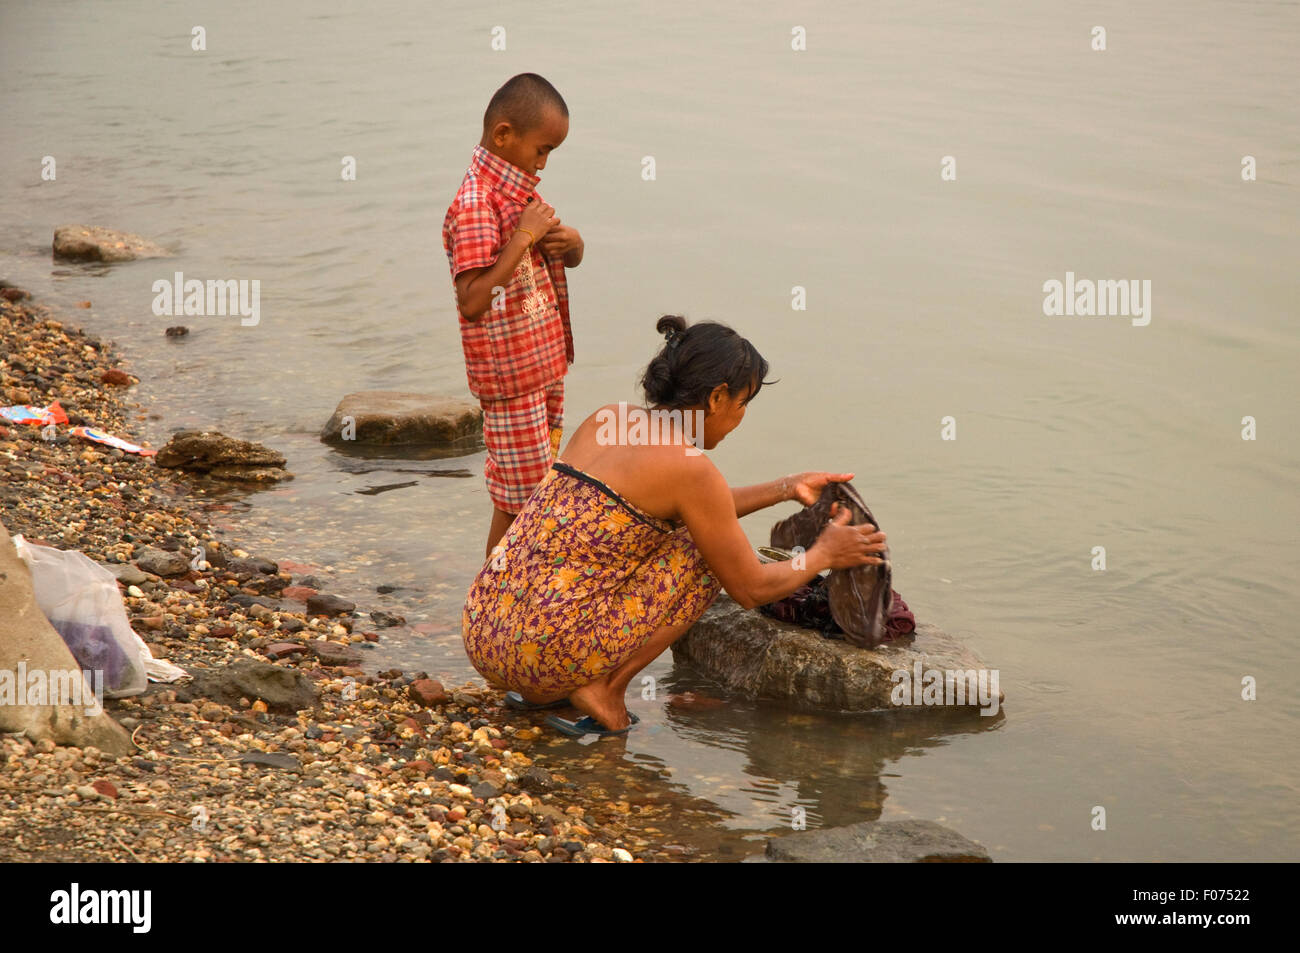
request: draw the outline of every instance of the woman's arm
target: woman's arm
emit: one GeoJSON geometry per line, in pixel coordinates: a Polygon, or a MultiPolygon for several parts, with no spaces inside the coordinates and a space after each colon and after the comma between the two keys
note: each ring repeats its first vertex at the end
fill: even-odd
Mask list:
{"type": "Polygon", "coordinates": [[[811,471],[791,475],[762,484],[732,489],[736,515],[739,518],[761,509],[789,500],[797,500],[805,505],[815,504],[826,484],[830,482],[843,482],[854,479],[853,473],[831,473],[811,471]]]}
{"type": "Polygon", "coordinates": [[[739,518],[761,509],[792,499],[791,476],[769,482],[745,487],[731,488],[734,503],[735,515],[739,518]]]}
{"type": "Polygon", "coordinates": [[[843,508],[801,559],[762,565],[738,523],[736,497],[716,467],[703,456],[683,461],[675,475],[676,507],[698,549],[729,595],[746,609],[779,600],[810,581],[824,569],[883,563],[876,554],[885,549],[885,535],[869,525],[846,526],[850,514],[843,508]]]}

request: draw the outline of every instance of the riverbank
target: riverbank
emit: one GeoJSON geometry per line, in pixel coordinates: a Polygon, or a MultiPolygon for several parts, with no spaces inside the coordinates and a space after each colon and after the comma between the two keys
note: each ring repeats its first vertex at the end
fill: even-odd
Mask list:
{"type": "MultiPolygon", "coordinates": [[[[222,537],[203,517],[204,482],[157,466],[150,459],[69,437],[65,426],[50,442],[36,426],[0,426],[0,522],[31,541],[82,552],[116,572],[133,627],[159,656],[196,676],[170,685],[151,684],[146,694],[105,704],[109,713],[132,732],[137,752],[124,758],[5,736],[0,747],[0,861],[308,861],[312,860],[605,862],[673,860],[688,851],[659,841],[655,808],[572,783],[534,748],[542,719],[503,710],[499,694],[472,684],[446,687],[423,672],[366,672],[365,649],[381,637],[363,614],[338,605],[310,614],[304,601],[314,591],[293,576],[291,559],[267,560],[222,537]],[[317,706],[298,711],[241,695],[231,667],[242,659],[292,670],[301,690],[317,696],[317,706]],[[190,568],[194,548],[202,549],[200,568],[190,568]]],[[[147,411],[130,401],[131,379],[114,344],[88,335],[10,287],[0,289],[0,394],[3,405],[61,403],[71,420],[130,440],[147,411]]]]}

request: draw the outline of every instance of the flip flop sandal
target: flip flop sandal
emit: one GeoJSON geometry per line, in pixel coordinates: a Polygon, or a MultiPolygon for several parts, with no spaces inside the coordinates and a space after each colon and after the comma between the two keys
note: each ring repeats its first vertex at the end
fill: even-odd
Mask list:
{"type": "Polygon", "coordinates": [[[623,729],[615,730],[605,729],[602,724],[590,716],[586,716],[576,721],[568,721],[557,716],[547,716],[546,723],[567,736],[574,737],[582,737],[588,734],[592,734],[598,737],[615,736],[627,734],[632,726],[640,722],[636,713],[629,712],[629,726],[623,729]]]}
{"type": "Polygon", "coordinates": [[[512,709],[525,711],[548,710],[569,707],[570,703],[567,698],[545,703],[535,703],[525,700],[519,692],[510,691],[505,694],[505,705],[512,709]]]}

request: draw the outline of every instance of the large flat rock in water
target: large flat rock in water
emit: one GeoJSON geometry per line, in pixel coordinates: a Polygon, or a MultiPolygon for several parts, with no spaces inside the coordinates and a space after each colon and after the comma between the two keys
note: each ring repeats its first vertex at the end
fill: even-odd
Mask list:
{"type": "Polygon", "coordinates": [[[766,859],[771,862],[798,863],[870,863],[991,862],[991,857],[981,845],[944,826],[932,821],[877,822],[873,821],[815,831],[799,832],[767,840],[766,859]]]}
{"type": "MultiPolygon", "coordinates": [[[[745,610],[723,593],[690,630],[672,646],[675,659],[749,697],[783,700],[804,708],[850,711],[897,710],[891,695],[905,680],[909,690],[919,671],[924,685],[925,672],[985,672],[986,700],[1001,695],[991,673],[979,657],[932,624],[919,623],[914,638],[868,650],[822,636],[818,632],[775,620],[756,610],[745,610]],[[896,671],[909,673],[906,680],[895,676],[896,671]]],[[[963,699],[943,687],[945,702],[969,708],[980,704],[977,692],[965,693],[970,681],[967,675],[963,680],[963,699]]],[[[922,706],[919,684],[915,704],[922,706]]]]}
{"type": "Polygon", "coordinates": [[[117,262],[145,258],[170,257],[171,253],[159,245],[140,236],[97,226],[67,225],[55,229],[53,241],[53,256],[62,260],[117,262]]]}
{"type": "Polygon", "coordinates": [[[445,445],[480,434],[482,429],[482,411],[478,403],[471,400],[416,393],[387,391],[366,391],[345,395],[322,430],[320,439],[333,443],[351,443],[391,446],[445,445]]]}

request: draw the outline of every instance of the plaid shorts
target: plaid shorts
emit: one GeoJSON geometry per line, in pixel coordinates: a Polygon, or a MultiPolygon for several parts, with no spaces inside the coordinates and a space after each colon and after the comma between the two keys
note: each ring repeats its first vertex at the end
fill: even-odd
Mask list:
{"type": "Polygon", "coordinates": [[[484,474],[489,495],[498,510],[516,515],[545,475],[558,452],[563,420],[563,378],[546,387],[526,394],[500,400],[482,400],[484,437],[488,452],[484,474]]]}

